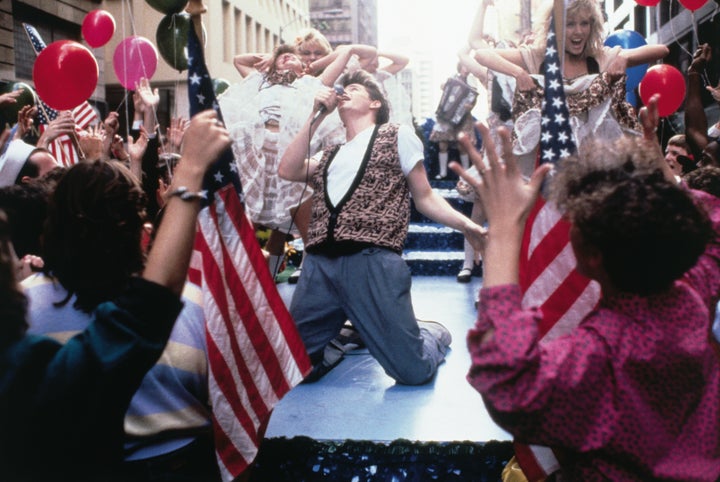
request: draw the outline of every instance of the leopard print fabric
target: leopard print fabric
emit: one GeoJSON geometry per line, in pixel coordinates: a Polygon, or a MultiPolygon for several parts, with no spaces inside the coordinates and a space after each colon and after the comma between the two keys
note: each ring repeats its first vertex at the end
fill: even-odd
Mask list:
{"type": "MultiPolygon", "coordinates": [[[[566,99],[570,116],[578,116],[596,107],[609,97],[613,98],[612,107],[613,115],[619,124],[626,129],[638,131],[640,128],[634,108],[625,100],[626,75],[611,84],[609,73],[605,72],[596,77],[591,83],[589,87],[583,91],[568,95],[566,99]]],[[[512,113],[513,112],[515,119],[519,115],[531,109],[540,109],[544,96],[544,90],[542,86],[536,86],[536,88],[528,91],[515,91],[512,113]]]]}
{"type": "Polygon", "coordinates": [[[331,205],[325,192],[328,168],[339,146],[326,149],[311,182],[314,191],[312,205],[312,218],[308,235],[308,247],[316,246],[322,243],[348,241],[372,244],[398,252],[402,251],[408,228],[410,213],[410,203],[409,188],[400,165],[397,144],[398,124],[383,124],[378,130],[367,165],[361,167],[348,195],[336,206],[331,205]],[[335,227],[331,230],[331,220],[333,216],[337,217],[335,227]]]}

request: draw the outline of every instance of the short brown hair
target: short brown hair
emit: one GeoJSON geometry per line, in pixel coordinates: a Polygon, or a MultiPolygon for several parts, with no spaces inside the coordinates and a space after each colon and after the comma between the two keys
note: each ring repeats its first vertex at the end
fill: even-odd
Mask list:
{"type": "Polygon", "coordinates": [[[381,105],[377,111],[375,120],[376,124],[383,124],[388,122],[389,120],[390,109],[389,104],[383,93],[381,88],[377,81],[368,73],[362,70],[358,70],[343,77],[342,81],[342,85],[346,87],[352,84],[358,84],[364,87],[372,100],[381,102],[381,105]]]}
{"type": "Polygon", "coordinates": [[[127,167],[116,161],[97,161],[74,164],[60,180],[51,199],[44,231],[43,246],[44,272],[58,280],[68,293],[66,300],[57,300],[59,305],[67,303],[73,293],[77,296],[74,307],[86,312],[92,311],[98,304],[115,298],[124,290],[131,276],[140,272],[144,264],[144,256],[141,245],[142,226],[145,221],[145,196],[139,183],[127,167]]]}

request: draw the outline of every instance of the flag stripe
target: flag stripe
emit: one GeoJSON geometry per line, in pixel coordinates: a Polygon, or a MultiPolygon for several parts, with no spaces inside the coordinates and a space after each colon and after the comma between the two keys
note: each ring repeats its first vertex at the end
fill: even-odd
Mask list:
{"type": "Polygon", "coordinates": [[[219,466],[223,480],[231,480],[234,478],[232,474],[240,474],[248,468],[250,464],[241,454],[233,444],[231,439],[225,432],[220,424],[214,419],[213,424],[215,439],[216,451],[218,454],[219,466]]]}
{"type": "MultiPolygon", "coordinates": [[[[255,436],[255,430],[247,423],[255,423],[256,419],[251,421],[242,399],[243,395],[252,399],[256,399],[257,389],[250,379],[246,375],[248,368],[236,337],[236,330],[241,329],[241,325],[244,321],[228,304],[226,288],[209,284],[208,289],[211,296],[207,309],[218,311],[212,319],[224,321],[217,333],[213,332],[212,328],[208,329],[209,346],[214,347],[216,351],[211,358],[211,368],[215,374],[219,387],[235,413],[242,422],[248,432],[255,436]],[[233,364],[232,369],[224,355],[225,353],[233,364]],[[233,326],[233,320],[237,320],[239,326],[233,326]],[[220,346],[216,344],[216,338],[220,346]]],[[[226,276],[218,265],[214,262],[214,258],[209,251],[203,251],[204,257],[203,269],[209,279],[217,279],[213,276],[226,276]]],[[[251,408],[262,416],[268,409],[253,404],[251,408]]],[[[211,243],[204,248],[209,250],[211,245],[217,243],[211,243]]],[[[252,343],[243,348],[252,349],[252,343]]]]}
{"type": "Polygon", "coordinates": [[[558,337],[570,333],[577,325],[579,320],[583,318],[596,307],[600,296],[600,285],[596,282],[589,282],[584,291],[580,294],[572,305],[568,309],[543,336],[542,341],[549,341],[558,337]]]}
{"type": "MultiPolygon", "coordinates": [[[[253,461],[274,405],[311,370],[311,365],[292,318],[278,292],[240,198],[241,187],[232,151],[229,147],[208,171],[202,183],[211,203],[200,211],[198,229],[189,275],[194,280],[202,280],[209,366],[209,388],[214,420],[216,451],[223,480],[230,481],[239,476],[253,461]]],[[[214,108],[222,120],[203,56],[203,52],[194,30],[190,29],[188,37],[188,96],[191,117],[201,111],[214,108]]]]}
{"type": "MultiPolygon", "coordinates": [[[[249,260],[249,265],[253,268],[239,272],[243,279],[243,286],[253,283],[258,286],[253,307],[256,313],[265,310],[270,310],[277,323],[271,331],[264,330],[264,339],[258,341],[263,343],[255,346],[273,348],[266,356],[272,356],[270,365],[264,365],[268,372],[269,380],[274,383],[273,388],[276,394],[280,397],[289,390],[289,380],[302,380],[304,374],[312,368],[304,350],[304,346],[298,335],[294,322],[276,287],[261,251],[257,248],[258,244],[252,224],[242,210],[243,215],[228,216],[228,220],[234,224],[249,260]],[[290,362],[284,366],[279,362],[284,359],[290,362]]],[[[236,204],[234,211],[242,209],[236,196],[232,198],[226,194],[225,205],[236,204]]],[[[247,295],[247,300],[253,300],[247,295]]],[[[257,328],[264,328],[261,324],[257,328]]]]}
{"type": "MultiPolygon", "coordinates": [[[[550,332],[554,336],[571,331],[596,304],[599,294],[596,284],[579,274],[576,269],[576,262],[569,238],[569,223],[564,220],[553,203],[539,199],[533,208],[526,224],[521,248],[520,269],[520,286],[523,293],[523,307],[539,307],[542,313],[542,320],[539,328],[542,344],[550,332]]],[[[559,160],[571,155],[575,150],[563,85],[562,68],[555,37],[555,23],[553,18],[548,32],[543,69],[544,82],[538,155],[538,162],[557,164],[559,160]]],[[[518,462],[530,482],[543,480],[560,466],[552,450],[546,447],[524,445],[516,441],[515,451],[518,462]]]]}
{"type": "Polygon", "coordinates": [[[86,101],[73,109],[72,114],[76,124],[76,128],[81,130],[86,129],[89,125],[98,120],[97,115],[95,111],[89,103],[86,101]]]}
{"type": "Polygon", "coordinates": [[[585,290],[590,280],[578,273],[577,270],[572,270],[569,274],[555,290],[550,293],[546,301],[541,306],[543,316],[539,326],[541,336],[544,336],[554,325],[558,320],[562,318],[585,290]]]}

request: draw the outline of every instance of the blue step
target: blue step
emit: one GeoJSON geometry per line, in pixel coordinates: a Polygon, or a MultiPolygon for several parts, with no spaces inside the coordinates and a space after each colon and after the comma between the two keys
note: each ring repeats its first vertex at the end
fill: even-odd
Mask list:
{"type": "MultiPolygon", "coordinates": [[[[411,221],[403,255],[410,269],[413,276],[456,276],[462,267],[464,260],[464,238],[461,232],[442,226],[427,218],[418,212],[413,203],[411,203],[411,221]]],[[[431,179],[430,183],[434,191],[441,196],[455,209],[469,217],[472,209],[472,204],[461,199],[455,188],[457,181],[453,180],[439,180],[431,179]]]]}
{"type": "Polygon", "coordinates": [[[464,244],[464,238],[461,232],[435,223],[413,223],[409,225],[408,235],[405,244],[405,250],[415,250],[452,251],[463,250],[464,244]]]}
{"type": "Polygon", "coordinates": [[[436,251],[414,250],[407,250],[403,252],[403,258],[408,265],[413,276],[456,276],[462,267],[464,256],[463,251],[436,251]]]}
{"type": "MultiPolygon", "coordinates": [[[[473,203],[471,203],[461,199],[454,187],[451,189],[437,188],[433,188],[434,191],[441,196],[455,209],[469,217],[471,213],[473,203]]],[[[411,211],[410,222],[421,223],[433,222],[417,211],[413,201],[411,201],[411,211]]]]}

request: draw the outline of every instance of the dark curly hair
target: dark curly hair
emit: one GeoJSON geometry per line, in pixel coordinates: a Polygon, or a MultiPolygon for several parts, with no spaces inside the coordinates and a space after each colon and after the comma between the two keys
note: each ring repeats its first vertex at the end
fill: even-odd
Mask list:
{"type": "Polygon", "coordinates": [[[669,288],[671,284],[695,264],[712,236],[712,228],[706,212],[698,206],[686,190],[667,180],[657,166],[664,161],[659,150],[636,138],[624,138],[614,143],[589,142],[577,156],[566,161],[553,181],[554,196],[557,203],[580,233],[584,244],[594,247],[602,254],[603,267],[614,286],[621,291],[643,295],[655,294],[669,288]]]}
{"type": "Polygon", "coordinates": [[[117,161],[99,161],[80,163],[70,168],[60,181],[51,199],[43,239],[43,257],[45,264],[45,273],[58,280],[68,292],[67,299],[57,301],[59,306],[67,303],[74,293],[77,297],[74,307],[87,312],[92,311],[98,304],[116,297],[122,292],[131,276],[142,270],[144,257],[141,245],[141,234],[145,216],[145,196],[139,183],[128,169],[117,161]]]}
{"type": "Polygon", "coordinates": [[[22,337],[27,329],[27,324],[25,319],[27,308],[27,301],[19,286],[15,277],[16,267],[16,260],[10,239],[10,228],[5,213],[0,210],[0,347],[4,347],[22,337]]]}
{"type": "Polygon", "coordinates": [[[706,192],[720,198],[720,167],[712,166],[703,166],[692,171],[683,176],[683,180],[687,183],[688,187],[706,192]]]}

